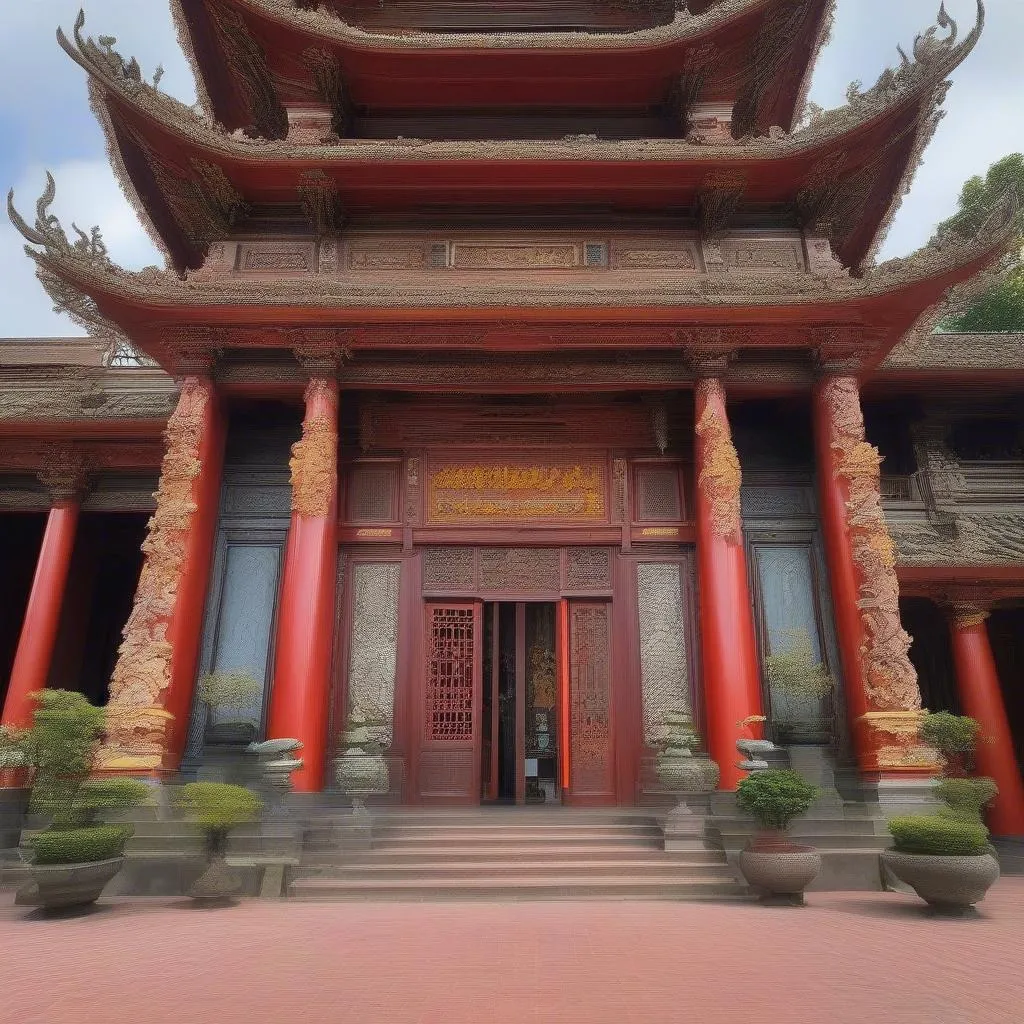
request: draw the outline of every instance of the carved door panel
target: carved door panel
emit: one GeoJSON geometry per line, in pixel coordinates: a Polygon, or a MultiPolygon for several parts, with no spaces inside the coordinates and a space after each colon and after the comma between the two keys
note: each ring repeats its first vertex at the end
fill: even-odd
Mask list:
{"type": "Polygon", "coordinates": [[[482,606],[478,603],[428,603],[426,610],[425,658],[422,707],[423,711],[419,771],[420,796],[425,802],[474,803],[479,800],[480,786],[482,679],[482,606]]]}
{"type": "Polygon", "coordinates": [[[570,601],[568,615],[569,719],[570,743],[569,774],[569,802],[598,803],[613,803],[615,798],[612,717],[610,628],[610,605],[606,602],[570,601]]]}

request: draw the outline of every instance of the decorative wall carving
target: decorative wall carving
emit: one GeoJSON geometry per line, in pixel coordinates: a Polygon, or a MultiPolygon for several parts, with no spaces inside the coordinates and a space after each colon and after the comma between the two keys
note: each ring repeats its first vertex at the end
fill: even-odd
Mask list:
{"type": "Polygon", "coordinates": [[[704,412],[696,426],[696,432],[702,448],[698,485],[710,506],[714,533],[732,543],[740,543],[742,538],[742,525],[740,495],[742,479],[738,455],[732,441],[728,422],[724,410],[724,396],[721,382],[716,378],[704,378],[697,383],[697,401],[704,406],[704,412]]]}
{"type": "Polygon", "coordinates": [[[427,591],[470,593],[476,591],[476,562],[475,549],[470,547],[429,547],[423,550],[423,588],[427,591]]]}
{"type": "Polygon", "coordinates": [[[417,457],[411,457],[406,460],[405,517],[407,524],[412,526],[419,525],[421,518],[422,497],[421,492],[421,460],[417,457]]]}
{"type": "Polygon", "coordinates": [[[457,463],[430,466],[428,470],[428,517],[431,522],[493,522],[531,520],[601,521],[606,519],[607,509],[605,470],[603,464],[595,462],[572,463],[510,462],[501,464],[457,463]]]}
{"type": "Polygon", "coordinates": [[[180,399],[165,431],[166,450],[156,497],[156,510],[149,523],[147,537],[142,547],[145,557],[131,614],[125,626],[117,662],[110,681],[105,743],[98,754],[100,767],[145,770],[159,767],[164,753],[166,729],[171,715],[162,707],[171,678],[172,647],[167,637],[167,627],[176,605],[178,588],[185,562],[186,542],[196,508],[191,489],[201,470],[200,451],[206,405],[213,399],[211,382],[191,376],[182,382],[180,399]]]}
{"type": "Polygon", "coordinates": [[[560,553],[558,548],[510,548],[480,548],[479,553],[479,584],[481,591],[520,592],[527,593],[534,592],[557,593],[560,589],[560,553]]]}
{"type": "Polygon", "coordinates": [[[315,399],[319,399],[318,405],[319,411],[304,418],[302,439],[293,445],[290,463],[292,490],[292,509],[294,513],[310,517],[329,516],[335,486],[337,467],[337,448],[338,440],[336,415],[330,415],[326,409],[336,409],[336,398],[332,383],[321,378],[313,378],[306,387],[305,399],[308,408],[315,399]]]}
{"type": "Polygon", "coordinates": [[[448,607],[432,605],[429,609],[426,661],[426,688],[424,714],[425,738],[429,743],[470,743],[473,739],[473,715],[475,659],[475,611],[470,607],[448,607]]]}
{"type": "Polygon", "coordinates": [[[640,563],[637,567],[637,580],[644,742],[652,747],[661,739],[665,714],[669,713],[688,714],[692,712],[686,642],[686,632],[680,566],[676,563],[640,563]]]}
{"type": "Polygon", "coordinates": [[[896,573],[896,551],[881,507],[879,471],[881,458],[876,448],[866,441],[857,380],[850,377],[829,377],[822,385],[832,419],[831,445],[836,476],[848,488],[847,521],[857,574],[864,639],[862,651],[866,692],[870,709],[877,712],[918,711],[921,705],[916,672],[908,657],[911,639],[900,623],[898,602],[899,588],[896,573]]]}
{"type": "Polygon", "coordinates": [[[609,548],[571,547],[565,550],[565,568],[564,591],[596,592],[612,590],[611,572],[612,562],[612,552],[609,548]]]}
{"type": "Polygon", "coordinates": [[[352,629],[349,650],[348,681],[348,708],[358,707],[373,725],[372,732],[383,748],[388,750],[393,740],[394,699],[399,635],[399,606],[402,563],[394,561],[377,563],[356,562],[351,569],[352,607],[352,629]]]}
{"type": "Polygon", "coordinates": [[[349,251],[349,266],[355,270],[418,270],[426,267],[426,252],[424,248],[413,246],[382,246],[352,246],[349,251]]]}
{"type": "Polygon", "coordinates": [[[609,608],[607,604],[575,602],[570,603],[569,625],[571,784],[574,795],[608,794],[614,791],[612,768],[610,640],[609,608]]]}
{"type": "Polygon", "coordinates": [[[804,270],[803,256],[799,243],[789,240],[726,238],[719,243],[725,266],[738,271],[765,272],[787,272],[798,273],[804,270]]]}
{"type": "Polygon", "coordinates": [[[281,272],[310,272],[313,268],[313,249],[311,245],[293,242],[270,243],[262,242],[257,244],[243,246],[239,263],[240,270],[252,272],[276,271],[281,272]]]}
{"type": "Polygon", "coordinates": [[[516,269],[572,269],[582,264],[580,246],[575,244],[540,244],[512,243],[501,245],[464,242],[456,242],[453,246],[453,266],[457,269],[483,270],[516,269]]]}
{"type": "Polygon", "coordinates": [[[627,460],[618,458],[612,460],[612,509],[615,522],[624,523],[629,522],[628,507],[628,500],[626,488],[627,482],[627,460]]]}
{"type": "Polygon", "coordinates": [[[615,268],[630,269],[697,270],[697,265],[693,250],[688,247],[664,248],[616,248],[614,262],[615,268]]]}

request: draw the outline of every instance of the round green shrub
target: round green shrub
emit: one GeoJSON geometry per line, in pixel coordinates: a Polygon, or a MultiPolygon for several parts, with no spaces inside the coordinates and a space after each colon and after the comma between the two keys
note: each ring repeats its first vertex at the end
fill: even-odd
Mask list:
{"type": "Polygon", "coordinates": [[[819,792],[794,770],[769,769],[752,773],[739,783],[737,790],[737,803],[740,809],[753,816],[763,828],[785,830],[793,820],[807,812],[819,792]]]}
{"type": "Polygon", "coordinates": [[[133,833],[131,826],[117,825],[97,825],[92,827],[69,829],[49,829],[36,834],[29,841],[35,853],[34,862],[40,865],[91,863],[121,856],[126,843],[133,833]]]}
{"type": "Polygon", "coordinates": [[[998,794],[998,787],[993,779],[985,777],[973,778],[944,778],[936,786],[936,795],[948,806],[948,812],[942,816],[958,817],[977,822],[982,822],[981,812],[998,794]]]}
{"type": "Polygon", "coordinates": [[[975,750],[980,732],[980,724],[970,717],[954,715],[948,711],[928,713],[921,722],[920,735],[922,741],[933,747],[946,757],[966,755],[975,750]]]}
{"type": "Polygon", "coordinates": [[[185,809],[195,814],[199,828],[209,833],[225,833],[241,825],[254,821],[258,816],[262,807],[261,799],[244,787],[224,783],[204,782],[188,783],[182,790],[180,802],[185,809]]]}
{"type": "Polygon", "coordinates": [[[980,855],[989,851],[987,828],[979,822],[967,820],[963,818],[938,815],[911,815],[891,818],[887,825],[895,840],[894,845],[896,850],[903,853],[947,856],[980,855]]]}

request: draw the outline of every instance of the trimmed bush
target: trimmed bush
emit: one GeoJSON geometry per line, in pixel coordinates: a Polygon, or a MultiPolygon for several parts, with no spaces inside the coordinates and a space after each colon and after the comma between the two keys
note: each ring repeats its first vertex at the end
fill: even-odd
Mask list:
{"type": "Polygon", "coordinates": [[[936,794],[948,807],[939,813],[946,817],[956,817],[979,823],[983,822],[981,812],[998,794],[998,787],[993,779],[985,777],[975,778],[944,778],[936,786],[936,794]]]}
{"type": "Polygon", "coordinates": [[[981,855],[989,852],[988,831],[983,824],[958,817],[938,815],[911,815],[891,818],[887,824],[895,840],[895,849],[901,853],[948,856],[968,856],[981,855]]]}
{"type": "Polygon", "coordinates": [[[957,716],[944,711],[936,713],[928,713],[922,721],[919,732],[921,740],[938,751],[945,762],[945,774],[959,776],[966,774],[968,760],[975,750],[980,737],[980,724],[972,718],[965,716],[957,716]]]}
{"type": "Polygon", "coordinates": [[[257,819],[263,804],[257,796],[244,787],[225,783],[197,782],[187,784],[182,789],[180,802],[183,807],[195,814],[198,827],[209,834],[224,834],[237,827],[257,819]]]}
{"type": "Polygon", "coordinates": [[[807,812],[819,792],[794,770],[770,769],[753,773],[740,782],[737,789],[737,803],[740,809],[752,815],[763,828],[785,830],[793,820],[807,812]]]}
{"type": "Polygon", "coordinates": [[[101,861],[121,856],[125,845],[133,832],[132,827],[116,825],[98,825],[90,827],[73,829],[52,829],[41,832],[31,838],[30,843],[35,852],[34,863],[41,865],[75,864],[101,861]]]}

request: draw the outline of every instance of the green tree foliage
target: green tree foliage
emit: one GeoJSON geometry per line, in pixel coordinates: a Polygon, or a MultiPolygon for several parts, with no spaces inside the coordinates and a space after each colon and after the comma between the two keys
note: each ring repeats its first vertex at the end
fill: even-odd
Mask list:
{"type": "Polygon", "coordinates": [[[793,820],[806,812],[818,794],[817,789],[796,772],[788,769],[770,769],[752,773],[740,781],[737,790],[737,804],[741,810],[753,816],[763,828],[785,830],[793,820]]]}
{"type": "MultiPolygon", "coordinates": [[[[950,230],[969,237],[978,231],[993,208],[1008,190],[1014,190],[1024,203],[1024,154],[1016,153],[1003,158],[991,166],[985,176],[974,176],[965,183],[960,194],[958,212],[939,226],[939,234],[950,230]]],[[[1000,283],[985,293],[968,310],[945,319],[939,328],[944,331],[987,332],[1003,332],[1024,331],[1024,267],[1018,265],[1005,276],[1000,283]]],[[[1018,213],[1018,228],[1024,245],[1024,215],[1018,213]]]]}

